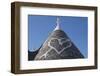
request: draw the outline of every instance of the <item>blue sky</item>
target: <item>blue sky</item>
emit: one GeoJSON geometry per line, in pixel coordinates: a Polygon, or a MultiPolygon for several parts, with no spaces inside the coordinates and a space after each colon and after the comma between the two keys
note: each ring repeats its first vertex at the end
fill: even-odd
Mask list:
{"type": "MultiPolygon", "coordinates": [[[[48,37],[52,31],[53,31],[56,26],[56,20],[58,16],[50,16],[34,15],[28,15],[28,48],[31,52],[32,51],[39,48],[48,37]]],[[[88,49],[88,40],[87,42],[88,36],[88,19],[87,17],[83,17],[67,16],[59,16],[60,22],[60,26],[62,30],[66,33],[71,40],[78,48],[85,57],[87,57],[88,49]]]]}

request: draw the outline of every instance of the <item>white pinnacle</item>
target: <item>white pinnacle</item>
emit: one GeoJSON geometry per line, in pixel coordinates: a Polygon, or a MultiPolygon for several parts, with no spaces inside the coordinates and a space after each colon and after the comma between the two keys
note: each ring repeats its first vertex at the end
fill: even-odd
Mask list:
{"type": "Polygon", "coordinates": [[[59,22],[59,18],[57,16],[56,27],[54,30],[55,32],[55,30],[59,30],[60,28],[59,22]]]}

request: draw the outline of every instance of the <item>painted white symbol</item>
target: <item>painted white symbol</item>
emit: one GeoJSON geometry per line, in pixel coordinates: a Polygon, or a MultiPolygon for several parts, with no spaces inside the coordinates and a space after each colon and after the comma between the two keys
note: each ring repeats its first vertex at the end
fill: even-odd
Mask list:
{"type": "Polygon", "coordinates": [[[62,39],[54,38],[50,38],[52,39],[48,42],[48,46],[55,50],[57,53],[57,54],[61,54],[64,50],[70,47],[72,46],[70,45],[72,45],[70,40],[69,39],[61,38],[62,39]],[[56,50],[58,49],[54,47],[49,43],[53,40],[55,39],[58,40],[59,44],[57,44],[62,46],[64,43],[70,43],[65,47],[60,50],[61,51],[56,50]],[[62,41],[63,40],[65,41],[62,41]]]}
{"type": "Polygon", "coordinates": [[[49,52],[53,49],[58,53],[56,54],[61,54],[64,50],[72,46],[71,41],[69,39],[63,38],[57,39],[59,38],[51,38],[49,42],[48,41],[48,46],[51,48],[41,56],[40,57],[41,59],[44,55],[45,59],[48,53],[49,52]],[[49,43],[53,42],[52,41],[52,40],[56,40],[54,39],[58,40],[59,44],[57,44],[61,46],[65,43],[69,43],[68,44],[67,46],[63,48],[59,51],[49,43]]]}

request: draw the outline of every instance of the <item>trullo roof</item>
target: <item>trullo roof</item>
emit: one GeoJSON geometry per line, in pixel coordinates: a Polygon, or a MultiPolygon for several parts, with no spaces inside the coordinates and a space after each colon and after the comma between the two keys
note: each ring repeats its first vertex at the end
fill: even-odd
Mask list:
{"type": "Polygon", "coordinates": [[[51,34],[47,39],[39,50],[37,56],[36,54],[35,60],[46,60],[61,59],[73,59],[80,58],[84,58],[84,57],[79,50],[75,45],[70,39],[64,31],[62,30],[61,29],[59,25],[59,20],[57,17],[57,25],[53,32],[51,34]]]}

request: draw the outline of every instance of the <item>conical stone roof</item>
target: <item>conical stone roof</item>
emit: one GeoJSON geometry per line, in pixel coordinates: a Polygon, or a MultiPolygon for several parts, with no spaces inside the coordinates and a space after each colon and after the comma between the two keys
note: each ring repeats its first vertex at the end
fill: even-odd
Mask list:
{"type": "Polygon", "coordinates": [[[59,29],[60,30],[54,30],[48,38],[44,43],[40,49],[38,53],[35,58],[35,60],[46,60],[61,59],[71,59],[80,58],[84,58],[84,56],[80,53],[79,49],[75,46],[66,34],[65,32],[59,29]]]}
{"type": "Polygon", "coordinates": [[[38,52],[38,53],[35,58],[35,60],[46,60],[61,59],[73,59],[80,58],[84,58],[84,57],[79,50],[70,39],[63,30],[62,31],[59,25],[59,20],[57,17],[57,25],[53,32],[51,34],[41,47],[38,52]]]}

